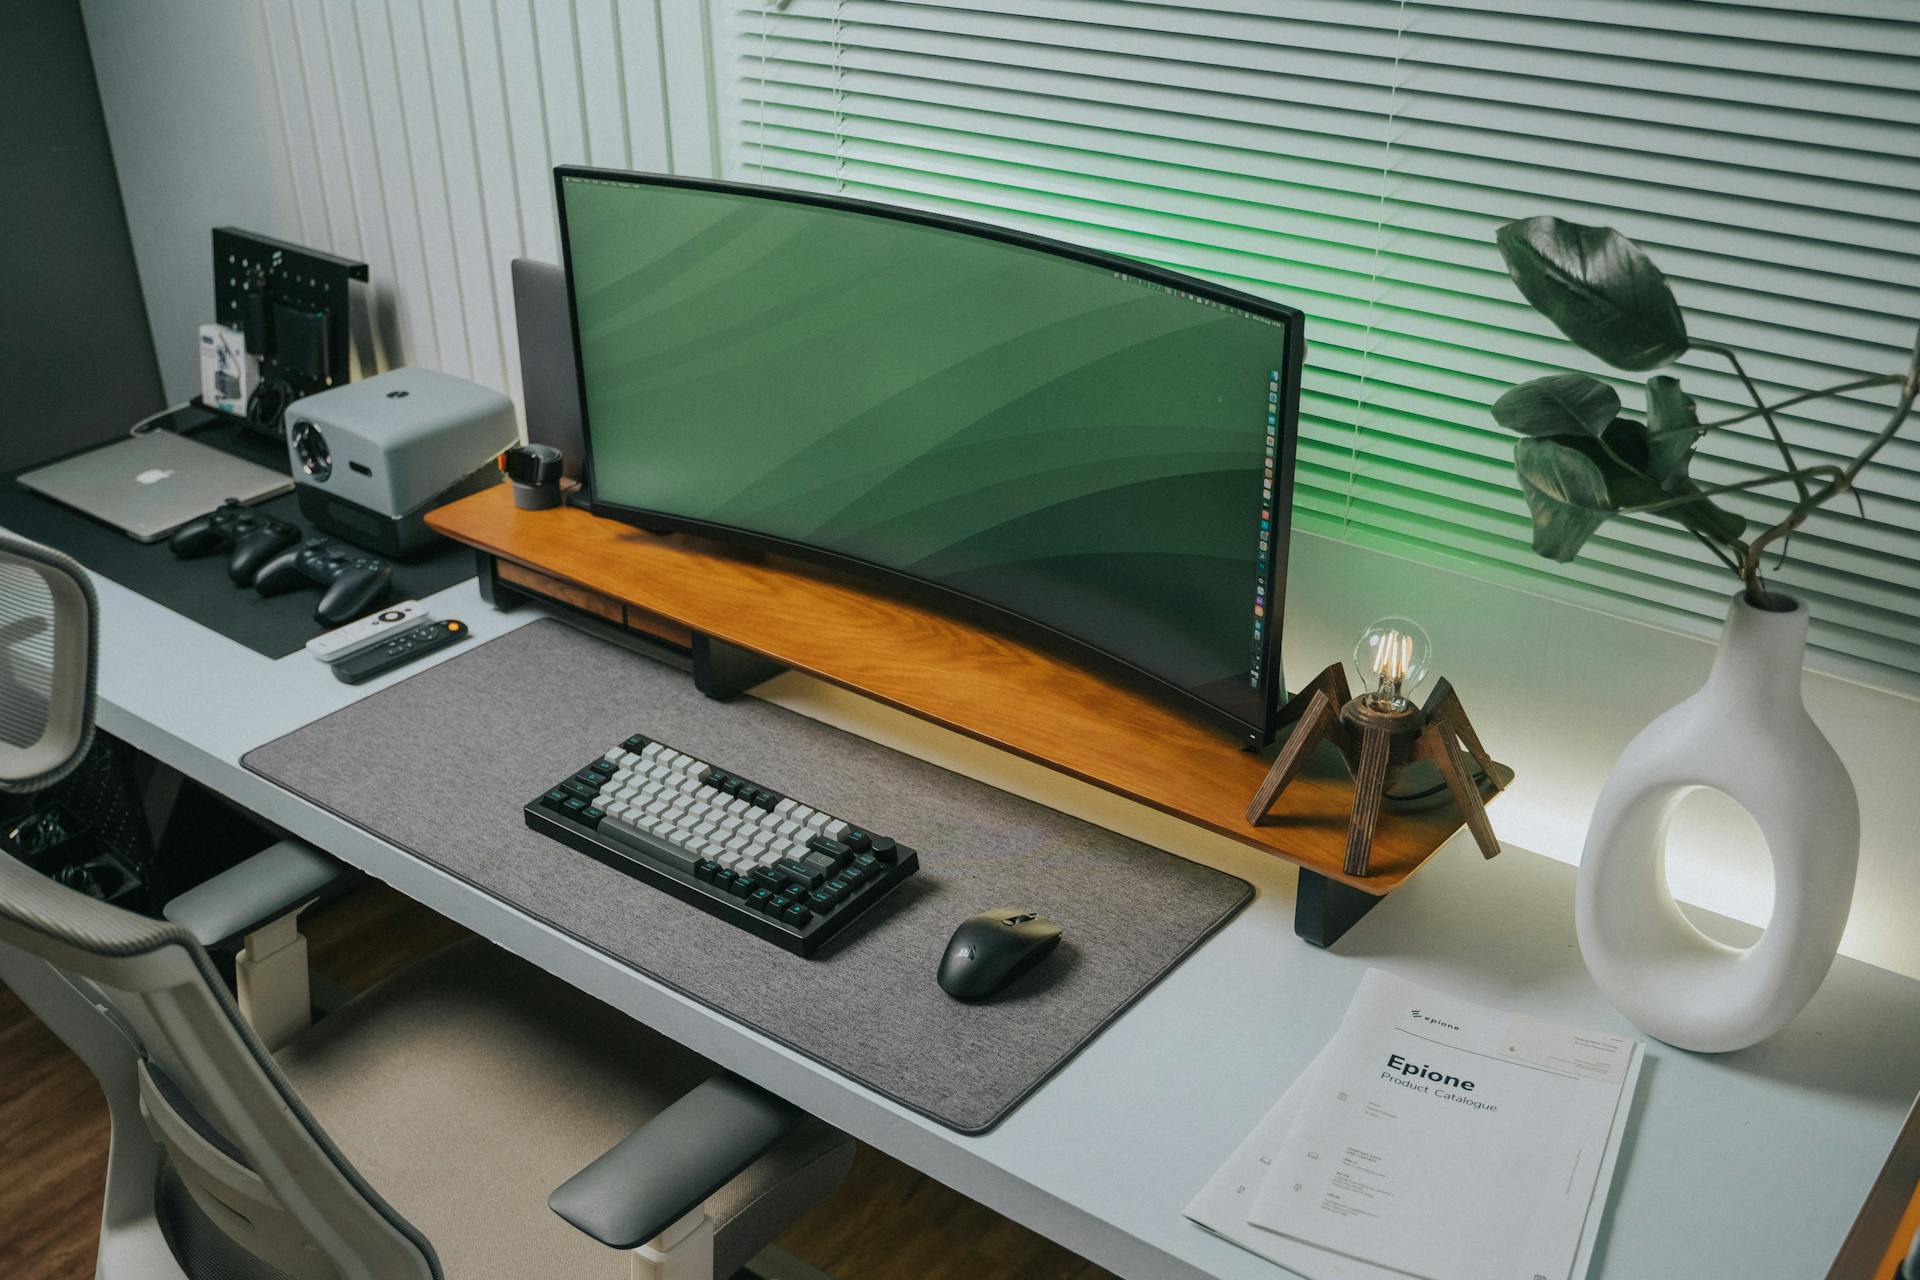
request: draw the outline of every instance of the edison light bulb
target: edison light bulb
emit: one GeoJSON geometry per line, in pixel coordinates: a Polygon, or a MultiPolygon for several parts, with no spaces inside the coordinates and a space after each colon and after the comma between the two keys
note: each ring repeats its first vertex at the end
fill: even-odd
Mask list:
{"type": "Polygon", "coordinates": [[[1410,705],[1410,696],[1429,671],[1431,652],[1428,636],[1420,625],[1407,618],[1391,617],[1374,622],[1362,635],[1354,650],[1354,664],[1369,691],[1366,698],[1369,705],[1381,711],[1402,711],[1410,705]]]}

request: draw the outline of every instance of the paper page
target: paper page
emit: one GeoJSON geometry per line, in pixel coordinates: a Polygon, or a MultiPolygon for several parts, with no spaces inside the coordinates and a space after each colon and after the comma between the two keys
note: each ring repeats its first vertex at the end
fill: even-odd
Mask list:
{"type": "Polygon", "coordinates": [[[1288,1089],[1185,1209],[1185,1216],[1220,1237],[1312,1280],[1405,1280],[1399,1273],[1323,1250],[1252,1225],[1247,1219],[1257,1193],[1264,1184],[1273,1161],[1293,1123],[1305,1084],[1327,1055],[1325,1051],[1288,1089]]]}
{"type": "Polygon", "coordinates": [[[1309,1245],[1427,1280],[1567,1280],[1581,1251],[1595,1188],[1637,1046],[1625,1037],[1591,1034],[1470,1004],[1378,971],[1368,973],[1339,1033],[1301,1091],[1298,1114],[1250,1211],[1251,1224],[1309,1245]]]}

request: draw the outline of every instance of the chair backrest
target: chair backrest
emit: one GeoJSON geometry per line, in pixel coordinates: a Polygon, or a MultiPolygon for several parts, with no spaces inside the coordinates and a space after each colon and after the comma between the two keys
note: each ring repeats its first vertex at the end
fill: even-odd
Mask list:
{"type": "MultiPolygon", "coordinates": [[[[151,1257],[117,1257],[116,1226],[152,1219],[182,1275],[304,1280],[440,1280],[440,1266],[430,1243],[371,1188],[324,1134],[241,1016],[205,951],[185,929],[113,906],[53,882],[0,852],[0,977],[88,1065],[107,1096],[113,1127],[99,1274],[103,1277],[162,1275],[151,1257]]],[[[91,670],[73,672],[76,660],[90,668],[94,642],[91,587],[78,567],[56,553],[7,540],[0,550],[0,772],[13,789],[32,789],[57,779],[84,750],[91,723],[91,670]],[[63,630],[77,618],[86,624],[86,635],[63,630]],[[46,625],[29,625],[36,607],[46,625]]]]}
{"type": "Polygon", "coordinates": [[[36,790],[58,781],[83,758],[92,738],[97,609],[92,585],[77,563],[59,552],[0,533],[0,791],[36,790]]]}

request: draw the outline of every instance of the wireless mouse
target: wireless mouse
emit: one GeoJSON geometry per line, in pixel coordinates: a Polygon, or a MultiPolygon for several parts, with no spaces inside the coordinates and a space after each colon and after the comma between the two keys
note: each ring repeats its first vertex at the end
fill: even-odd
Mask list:
{"type": "Polygon", "coordinates": [[[998,909],[974,915],[958,926],[947,946],[936,974],[941,988],[954,999],[966,1002],[985,1001],[1040,962],[1056,948],[1063,933],[1057,924],[1028,910],[998,909]]]}

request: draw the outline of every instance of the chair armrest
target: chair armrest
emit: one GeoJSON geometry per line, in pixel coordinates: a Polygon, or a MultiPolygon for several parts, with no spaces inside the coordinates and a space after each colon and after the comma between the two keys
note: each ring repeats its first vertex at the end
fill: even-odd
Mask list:
{"type": "Polygon", "coordinates": [[[189,930],[206,948],[236,941],[263,925],[304,906],[357,873],[307,845],[292,839],[275,844],[164,904],[165,918],[189,930]]]}
{"type": "Polygon", "coordinates": [[[801,1110],[736,1077],[720,1073],[690,1091],[556,1189],[549,1198],[549,1207],[572,1225],[611,1248],[626,1250],[637,1248],[685,1217],[760,1157],[804,1118],[801,1110]]]}

